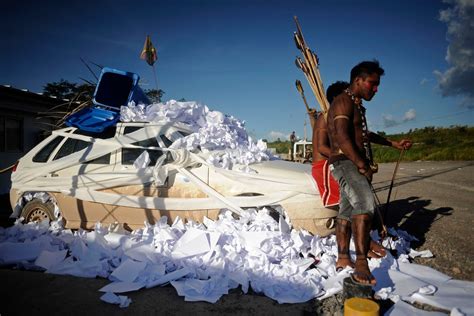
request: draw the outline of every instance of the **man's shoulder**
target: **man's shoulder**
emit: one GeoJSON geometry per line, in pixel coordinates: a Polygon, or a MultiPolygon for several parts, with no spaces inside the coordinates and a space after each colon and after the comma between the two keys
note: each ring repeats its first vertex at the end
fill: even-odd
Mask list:
{"type": "Polygon", "coordinates": [[[320,114],[317,119],[316,122],[316,126],[319,128],[325,128],[326,126],[326,120],[323,114],[320,114]]]}
{"type": "Polygon", "coordinates": [[[332,103],[331,106],[335,104],[346,103],[352,103],[351,98],[345,93],[341,93],[335,97],[334,98],[332,103]]]}
{"type": "Polygon", "coordinates": [[[338,112],[342,111],[346,113],[350,113],[353,109],[353,103],[349,96],[344,93],[342,93],[337,96],[336,96],[331,104],[329,111],[333,112],[337,111],[338,112]]]}

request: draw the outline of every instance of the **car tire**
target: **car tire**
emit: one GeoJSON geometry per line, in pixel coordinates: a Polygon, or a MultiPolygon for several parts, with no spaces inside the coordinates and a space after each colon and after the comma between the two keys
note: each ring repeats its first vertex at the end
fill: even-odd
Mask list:
{"type": "Polygon", "coordinates": [[[23,222],[25,223],[34,222],[38,222],[47,219],[51,222],[57,218],[54,215],[54,205],[51,203],[44,203],[39,200],[35,199],[30,201],[24,206],[20,215],[24,218],[23,222]]]}

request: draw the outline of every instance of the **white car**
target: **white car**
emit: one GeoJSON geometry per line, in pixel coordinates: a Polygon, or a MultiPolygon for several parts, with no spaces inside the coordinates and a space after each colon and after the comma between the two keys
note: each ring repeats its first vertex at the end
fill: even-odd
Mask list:
{"type": "Polygon", "coordinates": [[[311,175],[311,166],[280,160],[273,160],[252,164],[250,172],[218,168],[206,162],[208,155],[199,150],[174,149],[172,144],[193,132],[186,124],[175,123],[118,123],[99,134],[89,134],[72,127],[57,130],[20,159],[12,176],[12,188],[10,192],[10,200],[16,216],[22,216],[26,222],[57,218],[54,209],[56,204],[67,228],[91,228],[98,222],[105,224],[120,223],[130,230],[142,227],[146,221],[153,225],[161,216],[167,216],[170,224],[178,217],[202,222],[204,217],[216,219],[220,209],[227,208],[238,214],[251,207],[282,206],[295,228],[303,228],[314,234],[327,235],[333,231],[333,220],[338,212],[323,207],[316,185],[311,175]],[[42,199],[34,198],[36,193],[42,193],[42,199]]]}

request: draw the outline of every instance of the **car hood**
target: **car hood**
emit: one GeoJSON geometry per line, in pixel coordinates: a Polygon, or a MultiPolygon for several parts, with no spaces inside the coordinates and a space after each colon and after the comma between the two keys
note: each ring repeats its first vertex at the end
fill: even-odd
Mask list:
{"type": "Polygon", "coordinates": [[[311,164],[304,164],[286,161],[284,160],[273,160],[269,161],[264,161],[260,163],[253,164],[248,167],[258,172],[258,174],[268,176],[274,176],[278,178],[291,178],[300,177],[305,174],[311,175],[311,164]]]}
{"type": "Polygon", "coordinates": [[[315,183],[311,174],[311,165],[291,162],[280,160],[273,160],[271,161],[265,161],[258,163],[252,164],[248,166],[248,172],[238,171],[246,168],[246,166],[234,166],[233,170],[228,170],[215,168],[216,171],[232,179],[245,186],[249,190],[265,191],[274,192],[280,191],[291,192],[296,192],[308,194],[318,194],[315,183]]]}

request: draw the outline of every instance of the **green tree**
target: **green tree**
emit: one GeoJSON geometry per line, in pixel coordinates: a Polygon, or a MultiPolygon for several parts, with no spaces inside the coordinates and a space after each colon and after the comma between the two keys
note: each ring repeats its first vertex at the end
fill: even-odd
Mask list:
{"type": "Polygon", "coordinates": [[[161,89],[146,89],[145,92],[146,96],[149,98],[152,103],[157,103],[161,102],[161,100],[162,96],[166,93],[161,89]]]}
{"type": "Polygon", "coordinates": [[[59,99],[63,99],[85,101],[89,100],[92,98],[95,88],[95,86],[88,83],[81,84],[73,83],[63,79],[58,82],[47,83],[43,88],[43,93],[45,96],[56,97],[59,99]]]}

